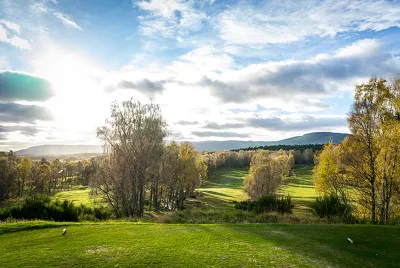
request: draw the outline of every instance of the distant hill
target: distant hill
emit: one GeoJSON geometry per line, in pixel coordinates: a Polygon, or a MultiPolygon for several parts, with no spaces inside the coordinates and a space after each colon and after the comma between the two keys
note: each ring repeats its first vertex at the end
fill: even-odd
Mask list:
{"type": "Polygon", "coordinates": [[[292,137],[287,139],[279,140],[281,141],[269,142],[268,146],[269,145],[297,145],[318,144],[323,144],[327,143],[332,140],[334,144],[340,143],[346,137],[350,135],[350,134],[343,133],[323,132],[315,132],[311,133],[305,134],[301,136],[292,137]]]}
{"type": "Polygon", "coordinates": [[[223,141],[213,141],[193,142],[197,149],[201,151],[216,151],[223,150],[242,149],[252,147],[256,147],[272,145],[298,145],[319,144],[323,144],[327,143],[332,140],[332,142],[336,144],[341,142],[345,138],[351,134],[340,133],[326,132],[314,132],[281,140],[275,141],[239,141],[235,140],[223,141]]]}
{"type": "Polygon", "coordinates": [[[81,154],[85,154],[102,153],[102,145],[41,145],[39,146],[34,146],[14,152],[18,155],[60,155],[81,154]]]}
{"type": "MultiPolygon", "coordinates": [[[[303,135],[277,141],[240,141],[236,140],[220,141],[210,141],[192,142],[198,151],[214,151],[238,149],[271,145],[296,145],[319,144],[325,144],[331,140],[336,144],[341,142],[346,137],[350,135],[343,133],[321,132],[314,132],[303,135]]],[[[91,154],[102,153],[102,146],[98,145],[42,145],[40,146],[34,146],[22,150],[16,151],[16,155],[60,155],[83,154],[91,154]]]]}

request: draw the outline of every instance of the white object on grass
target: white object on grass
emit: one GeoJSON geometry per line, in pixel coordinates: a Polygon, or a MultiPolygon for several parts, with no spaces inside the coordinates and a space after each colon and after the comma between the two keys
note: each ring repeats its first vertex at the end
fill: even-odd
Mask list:
{"type": "Polygon", "coordinates": [[[352,244],[353,244],[353,240],[349,238],[347,238],[347,241],[352,244]]]}
{"type": "Polygon", "coordinates": [[[63,235],[65,235],[67,231],[66,228],[64,228],[62,234],[63,235]]]}

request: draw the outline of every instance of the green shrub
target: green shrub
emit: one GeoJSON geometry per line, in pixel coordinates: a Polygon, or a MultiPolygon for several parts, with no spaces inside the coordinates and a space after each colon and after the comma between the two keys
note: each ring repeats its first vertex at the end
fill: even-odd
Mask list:
{"type": "Polygon", "coordinates": [[[311,204],[312,210],[313,208],[314,213],[320,217],[326,217],[331,218],[336,216],[341,218],[344,219],[351,219],[352,217],[351,213],[352,209],[350,205],[346,204],[340,200],[340,198],[333,194],[329,194],[317,199],[311,204]]]}
{"type": "Polygon", "coordinates": [[[110,218],[111,212],[106,208],[91,208],[83,205],[77,206],[71,201],[67,200],[59,201],[61,200],[55,200],[51,201],[49,197],[40,195],[34,195],[25,198],[24,202],[21,205],[1,210],[0,211],[0,220],[3,221],[10,218],[17,219],[37,219],[59,221],[70,221],[75,222],[81,220],[105,220],[110,218]]]}
{"type": "Polygon", "coordinates": [[[292,208],[293,210],[294,205],[291,200],[291,196],[282,197],[278,197],[275,195],[266,195],[261,197],[255,201],[245,201],[239,202],[235,204],[235,208],[248,211],[253,211],[257,214],[261,214],[267,212],[271,212],[288,213],[292,213],[292,208]]]}

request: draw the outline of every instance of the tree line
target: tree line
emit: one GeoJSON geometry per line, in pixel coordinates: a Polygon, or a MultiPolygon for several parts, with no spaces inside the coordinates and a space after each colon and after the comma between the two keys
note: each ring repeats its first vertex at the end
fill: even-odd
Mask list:
{"type": "Polygon", "coordinates": [[[387,224],[400,212],[400,79],[398,78],[389,83],[383,79],[371,78],[368,82],[356,86],[353,105],[348,118],[349,128],[352,134],[339,145],[327,144],[317,158],[314,170],[314,182],[317,190],[321,195],[328,194],[335,196],[343,203],[353,207],[353,215],[368,218],[372,224],[378,223],[387,224]]]}
{"type": "Polygon", "coordinates": [[[92,158],[81,161],[61,161],[57,159],[50,161],[43,158],[39,161],[34,161],[28,157],[17,157],[13,151],[7,152],[0,152],[0,202],[10,198],[18,198],[35,194],[43,194],[50,195],[62,190],[69,189],[74,185],[88,185],[91,177],[96,172],[96,159],[92,158]]]}
{"type": "Polygon", "coordinates": [[[247,147],[249,148],[230,150],[235,152],[246,151],[255,151],[260,150],[277,151],[281,150],[288,151],[292,151],[295,159],[295,163],[299,165],[306,164],[311,165],[309,164],[314,164],[314,155],[322,150],[324,146],[323,144],[308,144],[306,145],[269,145],[254,147],[247,147]]]}
{"type": "Polygon", "coordinates": [[[262,149],[265,147],[260,147],[257,149],[253,149],[234,150],[228,151],[206,152],[202,153],[202,156],[210,171],[221,168],[250,168],[251,160],[254,154],[259,151],[267,151],[271,152],[278,151],[277,155],[284,151],[291,155],[292,159],[296,165],[314,165],[314,155],[323,149],[323,145],[310,145],[310,149],[303,145],[300,146],[283,146],[283,148],[280,146],[266,146],[266,148],[273,147],[273,150],[267,149],[262,149]],[[278,148],[282,148],[278,150],[278,148]]]}

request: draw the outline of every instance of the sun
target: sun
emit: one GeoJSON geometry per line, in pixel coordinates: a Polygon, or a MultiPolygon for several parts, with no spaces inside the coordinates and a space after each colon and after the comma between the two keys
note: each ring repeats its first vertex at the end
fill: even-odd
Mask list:
{"type": "Polygon", "coordinates": [[[102,72],[96,68],[89,60],[79,55],[53,47],[49,47],[36,56],[32,61],[34,68],[35,74],[48,80],[52,85],[55,91],[55,97],[50,100],[46,103],[47,107],[51,110],[55,120],[55,125],[61,128],[72,128],[77,131],[81,130],[83,131],[94,128],[89,124],[94,120],[90,120],[90,116],[96,117],[99,104],[103,102],[101,86],[99,80],[102,76],[102,72]]]}

